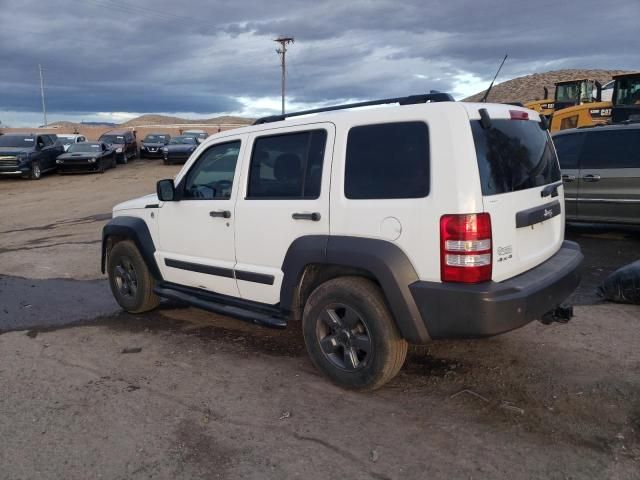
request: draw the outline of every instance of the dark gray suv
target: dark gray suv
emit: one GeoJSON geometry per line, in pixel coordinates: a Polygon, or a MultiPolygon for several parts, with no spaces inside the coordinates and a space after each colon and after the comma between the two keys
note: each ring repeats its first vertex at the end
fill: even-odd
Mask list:
{"type": "Polygon", "coordinates": [[[587,128],[566,130],[556,133],[553,137],[561,167],[565,191],[566,219],[573,222],[640,224],[640,123],[634,124],[619,124],[587,128]]]}

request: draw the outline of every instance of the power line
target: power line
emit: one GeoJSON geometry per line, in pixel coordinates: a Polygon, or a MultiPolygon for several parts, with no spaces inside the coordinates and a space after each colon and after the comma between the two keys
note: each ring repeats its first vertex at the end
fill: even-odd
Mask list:
{"type": "Polygon", "coordinates": [[[294,37],[289,37],[281,36],[274,40],[274,41],[280,44],[280,48],[276,49],[281,61],[281,94],[282,98],[281,100],[282,104],[281,106],[282,114],[285,115],[285,100],[286,78],[286,59],[287,47],[289,44],[293,44],[295,40],[294,37]]]}

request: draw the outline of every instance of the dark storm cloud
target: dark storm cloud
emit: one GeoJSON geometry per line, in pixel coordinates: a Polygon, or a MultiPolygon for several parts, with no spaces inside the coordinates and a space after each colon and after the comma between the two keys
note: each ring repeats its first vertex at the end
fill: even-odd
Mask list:
{"type": "Polygon", "coordinates": [[[238,98],[276,97],[279,93],[279,65],[272,39],[281,33],[296,36],[296,44],[290,48],[288,81],[290,98],[309,103],[349,98],[361,98],[422,92],[429,89],[454,90],[459,75],[470,74],[488,83],[504,52],[511,56],[502,73],[504,78],[557,68],[594,68],[639,69],[637,23],[640,14],[638,0],[521,2],[509,0],[391,1],[352,0],[271,2],[238,0],[231,2],[200,0],[180,3],[166,0],[88,0],[81,2],[69,0],[0,0],[0,109],[27,112],[40,110],[37,64],[44,64],[49,110],[60,112],[192,112],[206,114],[242,111],[238,98]]]}

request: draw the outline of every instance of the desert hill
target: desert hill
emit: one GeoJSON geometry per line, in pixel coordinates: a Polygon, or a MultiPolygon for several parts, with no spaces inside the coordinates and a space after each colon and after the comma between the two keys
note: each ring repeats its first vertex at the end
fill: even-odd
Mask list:
{"type": "MultiPolygon", "coordinates": [[[[611,80],[613,75],[628,72],[623,70],[573,69],[565,69],[541,73],[537,73],[516,78],[494,85],[488,97],[488,102],[524,102],[533,100],[542,99],[544,94],[543,87],[547,87],[549,91],[549,95],[552,99],[555,91],[554,84],[556,82],[582,78],[586,78],[598,80],[602,85],[611,80]]],[[[462,100],[471,102],[481,100],[485,92],[483,91],[462,100]]]]}

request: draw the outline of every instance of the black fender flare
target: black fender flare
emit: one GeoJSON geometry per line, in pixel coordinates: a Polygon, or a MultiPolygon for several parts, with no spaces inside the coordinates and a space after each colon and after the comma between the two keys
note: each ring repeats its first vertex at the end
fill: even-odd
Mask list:
{"type": "Polygon", "coordinates": [[[104,274],[106,270],[107,245],[109,237],[113,236],[122,237],[132,240],[138,249],[146,264],[150,272],[158,281],[162,281],[162,277],[156,261],[154,255],[156,249],[146,222],[142,218],[127,216],[118,216],[109,221],[103,228],[102,235],[101,271],[104,274]]]}
{"type": "Polygon", "coordinates": [[[345,236],[333,236],[319,235],[299,237],[290,245],[282,265],[283,277],[280,295],[280,306],[283,311],[291,310],[298,285],[307,265],[316,264],[334,265],[355,268],[369,272],[381,286],[401,334],[409,343],[422,344],[428,342],[430,337],[417,305],[408,286],[419,280],[417,273],[405,253],[395,244],[386,240],[345,236]]]}

